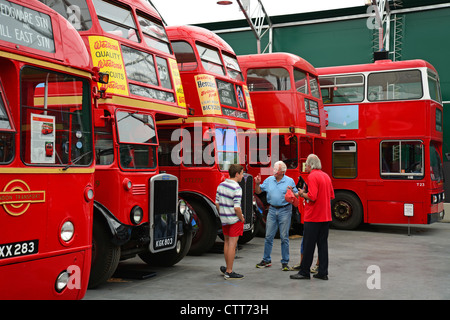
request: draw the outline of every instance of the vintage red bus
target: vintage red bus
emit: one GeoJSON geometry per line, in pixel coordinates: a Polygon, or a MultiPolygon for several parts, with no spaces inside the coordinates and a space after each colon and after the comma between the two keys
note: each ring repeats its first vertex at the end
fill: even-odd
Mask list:
{"type": "Polygon", "coordinates": [[[109,85],[98,88],[102,96],[94,113],[94,140],[96,160],[92,267],[89,287],[94,287],[104,282],[114,273],[120,260],[131,258],[138,254],[147,264],[171,266],[181,260],[189,250],[192,236],[191,214],[184,201],[178,201],[178,177],[159,171],[157,159],[158,141],[156,121],[182,118],[186,116],[183,91],[175,58],[160,17],[154,8],[145,0],[122,1],[106,0],[80,0],[55,1],[41,0],[63,15],[79,32],[90,52],[93,65],[110,76],[109,85]]]}
{"type": "Polygon", "coordinates": [[[323,99],[329,118],[326,141],[322,141],[316,145],[324,169],[332,178],[336,199],[332,202],[333,224],[337,228],[353,229],[363,222],[367,223],[428,224],[442,219],[444,214],[443,204],[444,200],[442,160],[443,126],[443,109],[440,91],[438,73],[430,63],[422,60],[416,60],[393,62],[389,60],[380,60],[370,64],[322,68],[318,69],[323,99]]]}
{"type": "MultiPolygon", "coordinates": [[[[322,140],[326,137],[325,126],[325,115],[318,84],[318,74],[314,67],[301,57],[288,53],[272,53],[266,54],[237,56],[246,80],[254,110],[257,137],[248,144],[247,152],[249,160],[248,172],[255,176],[260,173],[262,180],[273,174],[272,169],[275,162],[282,159],[287,165],[286,175],[296,180],[301,176],[306,181],[305,162],[308,155],[315,152],[314,145],[316,140],[322,140]],[[271,154],[270,158],[264,157],[271,154]]],[[[258,215],[257,225],[258,231],[262,231],[260,227],[265,225],[265,215],[264,210],[259,210],[264,214],[258,215]]]]}
{"type": "MultiPolygon", "coordinates": [[[[199,229],[193,237],[190,254],[201,254],[207,251],[214,245],[218,232],[221,233],[221,225],[215,205],[214,206],[217,187],[228,175],[228,168],[231,163],[244,163],[245,158],[239,159],[239,136],[247,134],[248,130],[254,130],[254,118],[251,104],[234,51],[225,41],[212,32],[203,28],[190,26],[166,27],[168,36],[173,46],[181,76],[189,118],[170,121],[162,121],[158,123],[160,128],[158,132],[160,141],[159,160],[162,169],[177,176],[180,182],[180,194],[193,206],[199,229]]],[[[246,221],[241,243],[247,242],[253,238],[253,211],[252,207],[253,177],[247,174],[241,183],[243,190],[242,207],[246,221]]]]}
{"type": "Polygon", "coordinates": [[[57,13],[35,0],[0,0],[0,66],[0,205],[0,299],[82,299],[88,286],[91,263],[94,181],[94,157],[92,123],[92,101],[97,98],[92,93],[98,73],[93,71],[88,52],[79,34],[57,13]],[[72,95],[66,95],[67,87],[71,89],[72,95]]]}

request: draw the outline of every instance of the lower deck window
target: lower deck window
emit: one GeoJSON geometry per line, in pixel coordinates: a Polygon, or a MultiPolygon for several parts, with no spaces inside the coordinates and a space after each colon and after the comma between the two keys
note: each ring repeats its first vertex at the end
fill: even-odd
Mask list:
{"type": "Polygon", "coordinates": [[[357,175],[357,160],[356,143],[352,141],[344,141],[340,142],[334,142],[333,145],[333,178],[355,178],[357,175]]]}
{"type": "Polygon", "coordinates": [[[423,178],[424,172],[423,154],[424,150],[422,141],[402,140],[397,141],[385,141],[381,142],[381,156],[380,160],[381,172],[381,176],[386,179],[419,179],[423,178]]]}

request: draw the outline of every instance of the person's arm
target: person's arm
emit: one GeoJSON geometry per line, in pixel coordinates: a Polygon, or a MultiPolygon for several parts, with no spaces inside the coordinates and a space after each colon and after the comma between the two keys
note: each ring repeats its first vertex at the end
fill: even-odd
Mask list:
{"type": "Polygon", "coordinates": [[[312,200],[308,195],[308,193],[305,193],[303,189],[299,189],[299,194],[298,192],[299,197],[301,197],[307,200],[313,201],[312,200]]]}
{"type": "Polygon", "coordinates": [[[260,194],[262,191],[260,185],[261,181],[261,177],[259,173],[255,178],[255,192],[256,194],[260,194]]]}
{"type": "Polygon", "coordinates": [[[308,178],[308,193],[305,193],[303,189],[300,189],[299,195],[305,199],[311,201],[316,201],[318,189],[317,182],[316,178],[311,173],[308,178]]]}
{"type": "Polygon", "coordinates": [[[243,222],[244,223],[245,223],[245,219],[243,215],[242,210],[240,207],[235,207],[234,209],[238,218],[239,218],[239,220],[243,222]]]}

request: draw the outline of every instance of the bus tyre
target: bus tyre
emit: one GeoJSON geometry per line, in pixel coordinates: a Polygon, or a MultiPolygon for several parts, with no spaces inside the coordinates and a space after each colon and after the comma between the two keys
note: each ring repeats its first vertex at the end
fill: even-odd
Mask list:
{"type": "Polygon", "coordinates": [[[363,216],[363,212],[362,205],[359,199],[355,194],[348,192],[336,191],[335,195],[335,199],[332,200],[331,205],[332,219],[331,226],[337,229],[350,230],[357,228],[361,224],[363,216]]]}
{"type": "Polygon", "coordinates": [[[187,254],[190,248],[192,240],[192,232],[187,232],[179,239],[178,239],[176,247],[174,249],[157,253],[152,253],[148,251],[143,253],[140,253],[139,256],[144,262],[151,266],[168,267],[173,266],[184,258],[187,254]]]}
{"type": "Polygon", "coordinates": [[[107,281],[114,273],[118,265],[120,257],[120,247],[115,245],[111,241],[111,235],[105,224],[98,219],[94,219],[93,228],[92,253],[92,259],[90,276],[88,288],[92,289],[107,281]]]}
{"type": "Polygon", "coordinates": [[[189,201],[195,212],[194,218],[198,226],[198,229],[193,238],[191,246],[189,252],[190,255],[200,255],[210,250],[213,246],[215,242],[217,235],[217,228],[215,215],[211,213],[203,206],[199,202],[195,201],[189,201]]]}

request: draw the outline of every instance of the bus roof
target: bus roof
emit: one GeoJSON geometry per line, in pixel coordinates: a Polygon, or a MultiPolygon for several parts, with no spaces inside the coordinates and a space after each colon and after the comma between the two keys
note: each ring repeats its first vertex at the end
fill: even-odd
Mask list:
{"type": "Polygon", "coordinates": [[[306,60],[296,55],[288,53],[281,52],[277,53],[256,54],[248,55],[243,55],[238,57],[239,62],[242,68],[257,68],[280,67],[293,65],[296,68],[317,76],[318,74],[317,70],[306,60]]]}
{"type": "Polygon", "coordinates": [[[119,2],[128,4],[129,5],[137,10],[139,10],[145,13],[150,15],[160,21],[161,21],[161,18],[159,14],[151,4],[146,0],[121,1],[119,2]]]}
{"type": "MultiPolygon", "coordinates": [[[[88,52],[81,37],[72,25],[68,24],[66,20],[52,9],[38,1],[33,2],[22,0],[10,0],[10,2],[14,3],[50,16],[52,23],[52,40],[55,46],[54,52],[41,50],[23,45],[15,44],[11,42],[0,40],[0,46],[3,46],[2,50],[9,51],[16,53],[20,50],[22,55],[23,54],[31,56],[36,56],[36,55],[50,59],[56,59],[68,66],[81,69],[92,69],[91,60],[88,52]]],[[[23,28],[26,28],[25,22],[23,28]]]]}
{"type": "Polygon", "coordinates": [[[329,67],[317,68],[319,75],[344,74],[363,72],[386,71],[391,70],[412,69],[417,68],[421,68],[425,67],[430,69],[437,73],[436,69],[429,63],[427,61],[419,59],[414,60],[399,61],[385,60],[378,60],[373,63],[365,64],[353,65],[339,66],[329,67]]]}
{"type": "Polygon", "coordinates": [[[165,28],[170,41],[181,40],[191,41],[192,42],[197,41],[214,46],[231,54],[235,55],[234,51],[230,45],[215,33],[207,29],[201,27],[193,26],[169,26],[165,28]]]}

